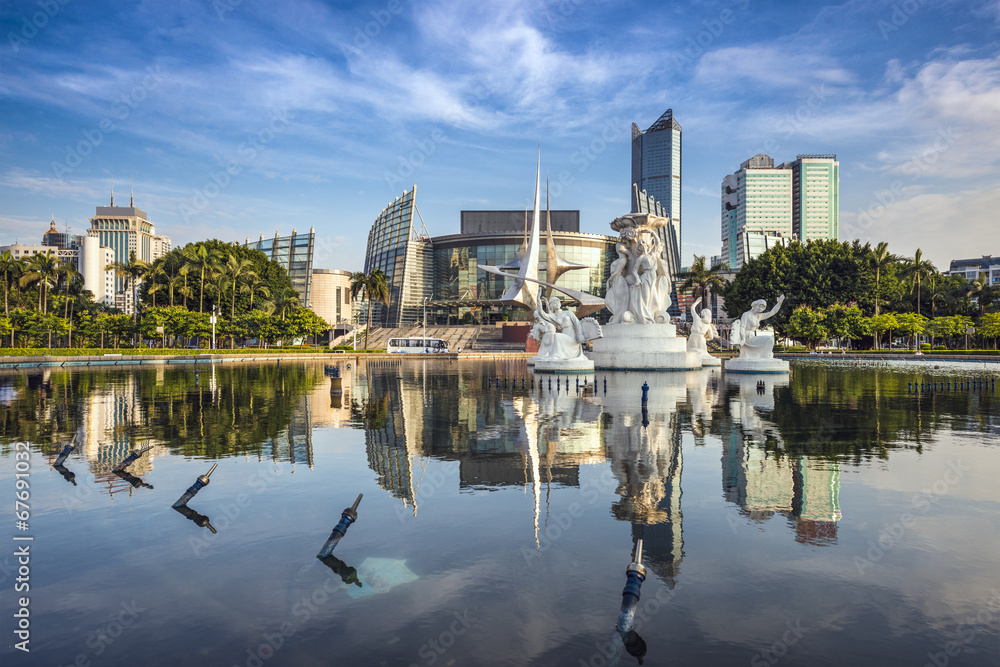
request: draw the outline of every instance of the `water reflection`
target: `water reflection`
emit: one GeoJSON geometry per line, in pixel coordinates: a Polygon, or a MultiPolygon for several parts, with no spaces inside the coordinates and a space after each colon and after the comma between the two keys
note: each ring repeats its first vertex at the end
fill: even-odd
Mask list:
{"type": "Polygon", "coordinates": [[[769,419],[775,408],[775,392],[789,386],[788,376],[739,374],[726,376],[727,385],[736,390],[729,399],[729,436],[725,438],[722,458],[724,495],[728,501],[739,506],[742,513],[755,523],[763,522],[778,514],[785,516],[793,524],[796,541],[816,545],[832,544],[837,540],[837,523],[841,518],[839,499],[840,463],[787,453],[782,435],[776,424],[769,419]]]}

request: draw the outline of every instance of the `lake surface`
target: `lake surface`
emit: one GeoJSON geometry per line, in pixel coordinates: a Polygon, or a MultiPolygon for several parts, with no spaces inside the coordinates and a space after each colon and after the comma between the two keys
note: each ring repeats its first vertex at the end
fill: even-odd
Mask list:
{"type": "Polygon", "coordinates": [[[584,382],[533,375],[522,361],[472,362],[404,358],[342,367],[344,393],[333,395],[322,363],[219,364],[194,371],[169,367],[0,374],[0,488],[13,510],[17,442],[30,449],[30,528],[17,531],[12,510],[6,513],[0,580],[4,637],[0,660],[5,665],[636,665],[612,635],[635,539],[643,538],[647,571],[635,627],[647,643],[646,665],[1000,665],[1000,404],[992,382],[1000,366],[895,361],[886,366],[794,361],[791,376],[726,375],[716,369],[673,373],[596,373],[584,382]],[[357,494],[363,494],[356,520],[325,564],[314,557],[357,494]],[[30,654],[15,649],[13,614],[20,596],[30,595],[30,654]],[[15,593],[18,546],[30,545],[30,592],[15,593]],[[170,505],[217,462],[209,483],[179,513],[170,505]],[[146,440],[154,447],[118,477],[111,469],[146,440]],[[52,463],[75,433],[81,441],[59,470],[52,463]],[[645,414],[640,401],[643,381],[651,387],[645,414]]]}

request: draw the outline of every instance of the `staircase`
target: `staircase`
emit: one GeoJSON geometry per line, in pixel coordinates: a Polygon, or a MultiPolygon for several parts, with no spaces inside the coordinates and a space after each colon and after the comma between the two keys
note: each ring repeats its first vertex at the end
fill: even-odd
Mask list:
{"type": "Polygon", "coordinates": [[[476,351],[517,352],[524,352],[525,347],[523,343],[504,343],[502,339],[503,330],[499,327],[483,327],[472,349],[476,351]]]}

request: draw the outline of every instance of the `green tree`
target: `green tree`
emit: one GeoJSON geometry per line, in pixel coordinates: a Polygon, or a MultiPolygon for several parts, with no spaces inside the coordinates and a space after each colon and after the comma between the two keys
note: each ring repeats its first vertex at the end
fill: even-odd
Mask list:
{"type": "Polygon", "coordinates": [[[922,257],[922,251],[919,247],[915,253],[914,257],[907,260],[903,263],[903,269],[902,274],[905,279],[911,283],[911,292],[915,292],[917,299],[916,315],[920,315],[921,295],[921,281],[925,280],[936,273],[936,269],[932,263],[922,257]]]}
{"type": "Polygon", "coordinates": [[[723,262],[717,262],[710,267],[706,266],[706,257],[694,255],[694,259],[689,271],[679,272],[676,279],[684,281],[679,287],[680,291],[692,290],[700,297],[705,305],[711,307],[709,296],[718,294],[726,283],[722,275],[728,271],[728,266],[723,262]]]}
{"type": "Polygon", "coordinates": [[[136,290],[145,275],[150,271],[150,264],[136,257],[135,251],[130,251],[128,260],[124,262],[115,262],[105,267],[106,271],[114,270],[117,277],[125,279],[128,292],[126,299],[130,297],[134,299],[135,313],[135,323],[138,324],[139,320],[139,303],[136,298],[136,290]]]}
{"type": "Polygon", "coordinates": [[[218,254],[213,251],[208,244],[199,243],[186,246],[183,253],[192,271],[197,273],[199,277],[199,313],[204,313],[204,297],[206,274],[210,277],[219,270],[219,261],[218,254]]]}
{"type": "Polygon", "coordinates": [[[38,310],[43,314],[47,313],[48,290],[55,281],[60,263],[58,257],[50,250],[43,254],[39,253],[31,256],[20,279],[20,283],[22,287],[38,283],[38,310]]]}
{"type": "Polygon", "coordinates": [[[236,297],[237,289],[244,293],[250,293],[252,288],[248,286],[248,282],[251,277],[256,278],[256,273],[253,269],[253,262],[248,259],[237,258],[234,254],[227,257],[224,267],[223,267],[231,286],[231,302],[230,319],[235,318],[236,297]]]}
{"type": "Polygon", "coordinates": [[[981,316],[979,323],[978,330],[979,334],[986,338],[993,338],[994,342],[994,349],[997,349],[997,338],[1000,337],[1000,313],[988,313],[981,316]]]}
{"type": "Polygon", "coordinates": [[[376,269],[369,273],[357,272],[352,274],[350,286],[351,300],[355,302],[360,294],[367,303],[367,324],[365,332],[365,349],[368,350],[368,336],[371,326],[371,316],[373,301],[381,301],[388,307],[390,292],[386,276],[380,269],[376,269]]]}
{"type": "Polygon", "coordinates": [[[787,335],[806,344],[810,349],[815,349],[819,343],[827,338],[828,332],[824,324],[825,314],[805,306],[800,306],[793,311],[786,326],[787,335]]]}
{"type": "Polygon", "coordinates": [[[917,344],[917,338],[923,331],[927,318],[917,313],[903,313],[896,316],[898,330],[907,335],[914,338],[914,349],[918,349],[917,344]]]}
{"type": "Polygon", "coordinates": [[[885,333],[889,333],[889,344],[891,348],[891,333],[898,328],[898,323],[895,314],[889,313],[884,313],[869,318],[869,328],[875,336],[876,348],[880,348],[879,334],[885,333]]]}
{"type": "Polygon", "coordinates": [[[2,280],[4,292],[4,314],[9,316],[9,293],[12,283],[20,278],[23,265],[16,259],[12,255],[9,250],[5,250],[0,255],[0,275],[2,275],[2,280]]]}
{"type": "Polygon", "coordinates": [[[888,251],[888,243],[883,241],[877,244],[872,254],[872,264],[875,270],[875,299],[874,314],[879,316],[879,299],[882,275],[890,266],[895,264],[899,258],[888,251]]]}

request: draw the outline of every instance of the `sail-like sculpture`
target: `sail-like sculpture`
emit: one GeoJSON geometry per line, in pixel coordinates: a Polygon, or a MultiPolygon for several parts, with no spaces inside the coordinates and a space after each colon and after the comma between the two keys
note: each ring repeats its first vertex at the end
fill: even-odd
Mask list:
{"type": "Polygon", "coordinates": [[[536,182],[532,220],[532,226],[527,245],[518,270],[512,284],[503,295],[500,300],[504,304],[522,307],[532,312],[537,309],[539,254],[540,190],[540,149],[536,170],[536,182]]]}

